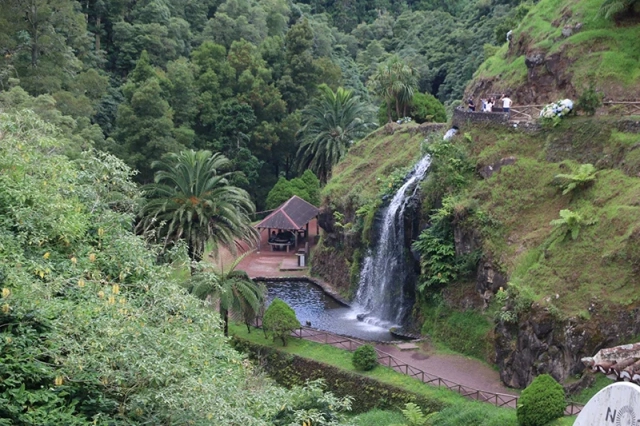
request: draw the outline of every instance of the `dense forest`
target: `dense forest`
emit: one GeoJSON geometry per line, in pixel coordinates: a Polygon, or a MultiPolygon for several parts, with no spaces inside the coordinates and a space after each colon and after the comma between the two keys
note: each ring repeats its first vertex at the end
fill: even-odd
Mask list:
{"type": "MultiPolygon", "coordinates": [[[[229,345],[229,314],[240,312],[246,325],[253,321],[264,301],[265,289],[235,268],[241,259],[217,271],[207,257],[223,247],[233,250],[239,240],[253,242],[258,238],[252,224],[255,211],[274,208],[295,193],[317,205],[331,187],[332,167],[347,155],[347,150],[381,124],[409,117],[415,122],[446,121],[480,64],[506,44],[506,36],[535,4],[519,0],[308,0],[0,0],[0,424],[125,425],[139,424],[252,425],[343,424],[352,400],[335,396],[318,383],[281,388],[229,345]],[[212,298],[220,315],[211,309],[212,298]]],[[[393,139],[393,152],[407,162],[418,146],[399,146],[393,139]]],[[[378,185],[378,176],[368,175],[347,188],[358,192],[366,179],[378,185]]],[[[384,182],[399,181],[407,170],[398,168],[384,182]]]]}
{"type": "Polygon", "coordinates": [[[156,0],[134,1],[112,0],[3,0],[0,16],[0,106],[6,111],[30,108],[46,120],[62,127],[76,143],[69,147],[71,157],[91,147],[113,153],[139,172],[134,179],[145,184],[153,179],[151,164],[167,153],[187,148],[222,152],[242,174],[235,175],[233,184],[248,190],[259,211],[265,207],[266,195],[280,177],[293,178],[305,171],[296,157],[305,118],[302,112],[318,93],[320,83],[336,91],[341,86],[362,102],[359,112],[364,123],[374,122],[383,99],[370,83],[379,66],[395,59],[411,67],[416,94],[433,93],[441,102],[451,105],[461,98],[463,89],[491,45],[504,44],[506,33],[531,5],[518,0],[400,1],[393,0],[292,2],[284,0],[257,1],[253,0],[156,0]]]}

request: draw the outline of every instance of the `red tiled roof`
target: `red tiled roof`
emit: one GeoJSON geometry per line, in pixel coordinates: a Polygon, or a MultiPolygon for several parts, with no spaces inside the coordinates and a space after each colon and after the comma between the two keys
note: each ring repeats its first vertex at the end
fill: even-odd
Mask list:
{"type": "Polygon", "coordinates": [[[297,230],[302,228],[312,219],[318,215],[319,209],[301,198],[294,195],[277,209],[255,226],[257,229],[268,228],[286,230],[297,230]]]}
{"type": "Polygon", "coordinates": [[[640,385],[640,343],[635,343],[608,348],[600,350],[594,357],[590,357],[582,358],[582,362],[591,370],[596,372],[600,372],[617,381],[630,381],[640,385]]]}

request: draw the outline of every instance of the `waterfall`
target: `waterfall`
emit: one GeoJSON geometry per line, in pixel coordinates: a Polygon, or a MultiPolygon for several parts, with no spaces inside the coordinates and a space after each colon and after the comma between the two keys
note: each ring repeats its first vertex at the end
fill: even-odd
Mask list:
{"type": "Polygon", "coordinates": [[[382,225],[374,249],[369,251],[363,262],[357,295],[355,301],[358,308],[364,312],[363,320],[369,323],[385,327],[400,325],[404,319],[407,301],[404,289],[405,279],[407,275],[407,270],[405,250],[404,211],[408,202],[415,194],[421,181],[424,177],[431,162],[431,158],[428,154],[420,160],[409,175],[407,180],[395,194],[389,205],[382,212],[382,225]]]}

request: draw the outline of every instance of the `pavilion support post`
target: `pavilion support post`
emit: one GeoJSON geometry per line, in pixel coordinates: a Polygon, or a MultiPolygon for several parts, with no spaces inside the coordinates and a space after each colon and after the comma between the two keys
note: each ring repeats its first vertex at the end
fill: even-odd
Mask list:
{"type": "Polygon", "coordinates": [[[298,250],[297,249],[298,241],[298,233],[294,231],[294,251],[298,250]]]}
{"type": "Polygon", "coordinates": [[[308,240],[309,236],[309,222],[307,222],[305,226],[305,239],[308,240]]]}

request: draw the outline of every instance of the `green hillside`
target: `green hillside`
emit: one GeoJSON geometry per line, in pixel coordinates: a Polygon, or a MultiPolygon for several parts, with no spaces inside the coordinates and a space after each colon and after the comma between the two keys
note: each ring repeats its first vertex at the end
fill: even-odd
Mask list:
{"type": "Polygon", "coordinates": [[[417,124],[406,124],[393,134],[388,134],[384,128],[372,133],[354,145],[350,150],[347,157],[333,169],[333,177],[323,189],[323,197],[334,202],[342,203],[353,199],[357,205],[371,201],[378,193],[386,182],[387,186],[393,183],[387,179],[394,171],[411,166],[417,159],[420,153],[420,148],[424,135],[419,132],[417,124]]]}
{"type": "Polygon", "coordinates": [[[590,304],[594,302],[613,305],[632,306],[640,302],[637,248],[640,231],[640,182],[637,177],[640,166],[640,157],[636,148],[640,140],[640,134],[622,131],[626,124],[634,121],[573,118],[558,127],[531,135],[506,128],[467,129],[474,142],[468,147],[478,167],[494,163],[505,157],[515,156],[516,164],[504,167],[487,180],[476,180],[455,195],[458,209],[471,213],[466,219],[467,226],[478,228],[483,236],[483,252],[495,260],[521,294],[555,310],[562,317],[580,315],[588,319],[590,304]],[[577,166],[585,163],[595,164],[598,171],[592,184],[565,194],[557,184],[561,182],[555,175],[573,173],[577,166]],[[550,224],[565,209],[578,213],[584,220],[575,239],[570,235],[565,238],[563,229],[550,224]],[[478,226],[480,212],[492,219],[478,226]]]}
{"type": "Polygon", "coordinates": [[[640,38],[640,16],[632,13],[611,20],[597,15],[603,0],[541,0],[522,20],[514,30],[511,46],[506,43],[480,66],[466,90],[479,96],[508,91],[513,92],[515,103],[520,104],[549,102],[561,97],[577,98],[591,83],[610,100],[637,100],[640,94],[640,50],[637,45],[640,38]],[[528,68],[524,61],[526,57],[533,58],[538,55],[540,65],[528,68]]]}

